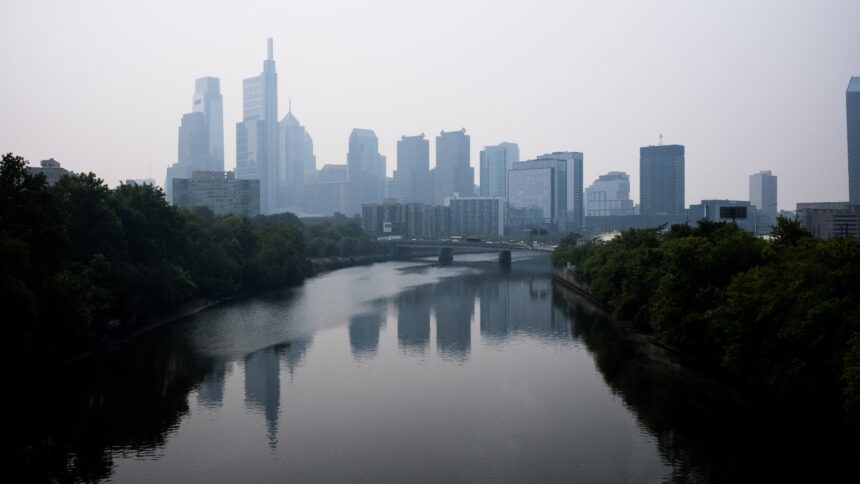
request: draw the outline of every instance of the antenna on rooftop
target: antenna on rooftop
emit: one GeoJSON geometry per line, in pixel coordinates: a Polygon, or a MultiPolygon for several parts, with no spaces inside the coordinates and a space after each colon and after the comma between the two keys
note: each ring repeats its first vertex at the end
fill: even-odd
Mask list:
{"type": "Polygon", "coordinates": [[[663,145],[663,136],[661,132],[659,135],[659,140],[658,145],[661,146],[663,145]]]}

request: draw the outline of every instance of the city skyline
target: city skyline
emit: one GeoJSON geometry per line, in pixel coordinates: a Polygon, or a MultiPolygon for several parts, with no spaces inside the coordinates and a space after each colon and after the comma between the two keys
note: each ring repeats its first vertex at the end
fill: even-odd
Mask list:
{"type": "MultiPolygon", "coordinates": [[[[297,20],[285,27],[280,6],[258,5],[267,14],[250,23],[251,9],[216,7],[202,14],[210,22],[188,25],[184,6],[174,7],[175,15],[155,18],[145,9],[47,4],[0,7],[11,27],[1,34],[8,45],[18,46],[0,54],[8,72],[0,82],[5,110],[0,116],[0,146],[32,161],[54,158],[74,172],[93,171],[113,185],[124,179],[159,176],[174,159],[176,122],[186,110],[189,82],[206,75],[221,78],[225,129],[225,170],[235,168],[234,123],[241,121],[241,81],[258,70],[265,37],[279,41],[280,83],[279,112],[284,112],[291,97],[315,143],[317,166],[342,163],[352,127],[374,129],[390,175],[401,135],[466,127],[471,137],[471,165],[479,177],[479,149],[505,141],[519,144],[523,160],[550,151],[573,150],[586,153],[585,183],[608,171],[625,171],[632,177],[631,198],[638,200],[638,148],[657,143],[661,132],[667,143],[687,146],[686,205],[711,197],[746,198],[748,174],[768,169],[780,174],[780,208],[791,208],[799,201],[848,199],[844,93],[847,79],[860,73],[860,34],[849,19],[860,16],[860,4],[834,1],[814,5],[765,2],[749,5],[729,2],[705,7],[663,2],[664,9],[627,4],[626,15],[614,15],[611,6],[538,6],[527,11],[502,3],[463,6],[456,20],[444,15],[451,6],[444,3],[422,10],[421,23],[391,21],[406,14],[407,5],[370,5],[366,12],[347,4],[337,6],[368,33],[357,42],[350,22],[338,20],[319,33],[297,20]],[[521,22],[523,31],[563,24],[575,17],[580,29],[545,29],[542,36],[482,42],[521,22]],[[121,123],[75,123],[81,113],[114,120],[129,112],[128,90],[143,99],[121,123]],[[505,59],[514,67],[508,75],[485,83],[487,66],[505,59]],[[553,66],[554,78],[537,75],[540,68],[560,59],[578,67],[553,66]],[[112,43],[103,43],[90,32],[99,32],[109,17],[112,43]],[[205,34],[226,24],[238,27],[222,40],[205,34]],[[816,160],[812,179],[805,175],[809,160],[816,160]],[[675,46],[680,35],[689,40],[690,48],[675,46]],[[455,45],[462,46],[451,56],[442,56],[455,45]],[[675,22],[661,23],[669,11],[675,22]],[[442,40],[437,28],[452,35],[442,40]],[[498,22],[481,22],[484,15],[498,22]]],[[[291,19],[320,18],[327,6],[291,5],[291,19]]],[[[430,146],[431,169],[436,147],[430,146]]]]}

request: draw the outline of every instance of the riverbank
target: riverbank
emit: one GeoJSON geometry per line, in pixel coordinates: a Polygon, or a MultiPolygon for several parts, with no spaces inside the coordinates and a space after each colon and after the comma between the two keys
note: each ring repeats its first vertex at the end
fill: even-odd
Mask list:
{"type": "Polygon", "coordinates": [[[391,256],[384,254],[379,254],[375,255],[371,255],[344,257],[311,258],[312,272],[314,276],[331,271],[344,268],[371,264],[391,260],[391,256]]]}

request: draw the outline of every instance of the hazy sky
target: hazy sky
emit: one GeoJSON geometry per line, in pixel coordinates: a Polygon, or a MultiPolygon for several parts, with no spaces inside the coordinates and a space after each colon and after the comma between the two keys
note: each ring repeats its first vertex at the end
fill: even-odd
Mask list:
{"type": "Polygon", "coordinates": [[[767,168],[779,175],[779,206],[792,209],[797,201],[847,200],[847,166],[844,94],[850,75],[860,75],[860,0],[676,1],[328,1],[36,1],[3,0],[0,4],[0,151],[18,153],[34,163],[51,156],[73,171],[93,171],[114,186],[120,179],[152,177],[162,184],[166,166],[177,159],[177,130],[182,113],[190,111],[195,77],[219,76],[224,100],[226,166],[235,167],[235,123],[241,120],[241,81],[261,72],[268,36],[275,38],[281,117],[292,97],[293,111],[314,139],[317,163],[345,163],[348,135],[353,127],[375,129],[390,173],[396,162],[396,141],[402,135],[424,132],[431,140],[431,164],[434,157],[434,137],[439,131],[466,128],[472,143],[472,164],[477,167],[480,148],[503,141],[518,142],[523,160],[551,150],[584,151],[586,186],[606,171],[623,170],[631,174],[633,198],[638,201],[638,148],[658,142],[686,144],[686,204],[705,198],[748,198],[748,174],[767,168]]]}

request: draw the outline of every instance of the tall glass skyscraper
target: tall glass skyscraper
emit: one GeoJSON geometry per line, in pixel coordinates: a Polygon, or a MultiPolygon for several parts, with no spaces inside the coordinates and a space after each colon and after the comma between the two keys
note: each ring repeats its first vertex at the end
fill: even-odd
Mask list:
{"type": "Polygon", "coordinates": [[[514,163],[514,167],[508,174],[508,217],[512,226],[528,226],[551,225],[559,231],[565,231],[567,227],[567,161],[562,159],[538,159],[514,163]]]}
{"type": "Polygon", "coordinates": [[[480,153],[480,195],[483,197],[507,197],[507,181],[508,171],[512,169],[515,162],[519,162],[519,150],[518,145],[514,143],[503,142],[497,145],[487,146],[480,153]]]}
{"type": "Polygon", "coordinates": [[[273,40],[268,38],[268,57],[263,63],[263,71],[261,75],[243,80],[243,121],[236,124],[237,141],[236,142],[237,156],[236,177],[242,179],[260,179],[261,197],[261,213],[266,214],[272,213],[277,205],[278,156],[277,77],[273,55],[273,40]]]}
{"type": "Polygon", "coordinates": [[[210,159],[210,168],[206,171],[224,171],[224,141],[223,118],[223,103],[220,91],[220,79],[213,77],[203,77],[195,81],[195,93],[193,97],[193,112],[198,112],[203,114],[205,118],[208,132],[208,155],[210,159]]]}
{"type": "Polygon", "coordinates": [[[305,128],[293,114],[291,108],[279,124],[278,146],[277,181],[276,185],[277,199],[276,211],[287,210],[293,212],[301,212],[305,203],[305,185],[312,182],[316,171],[316,160],[313,149],[313,140],[305,128]]]}
{"type": "Polygon", "coordinates": [[[194,171],[224,171],[222,98],[220,92],[220,80],[214,77],[203,77],[195,81],[195,92],[192,99],[192,112],[183,115],[178,132],[177,162],[167,168],[164,187],[167,202],[173,202],[173,179],[189,179],[194,171]]]}
{"type": "Polygon", "coordinates": [[[860,77],[851,77],[846,93],[846,107],[847,129],[849,177],[849,203],[853,204],[860,205],[860,77]]]}
{"type": "Polygon", "coordinates": [[[566,183],[567,199],[566,205],[567,213],[567,220],[571,226],[576,228],[582,227],[584,223],[583,182],[583,153],[579,152],[554,152],[538,156],[538,159],[554,159],[566,161],[567,167],[566,183]]]}
{"type": "Polygon", "coordinates": [[[683,213],[685,202],[685,147],[681,145],[659,145],[640,148],[640,214],[645,215],[677,215],[683,213]]]}
{"type": "Polygon", "coordinates": [[[470,136],[465,134],[465,129],[457,131],[442,132],[436,138],[436,165],[431,173],[433,201],[434,205],[443,205],[446,197],[450,197],[455,193],[462,197],[471,197],[474,192],[474,170],[470,165],[470,136]]]}

